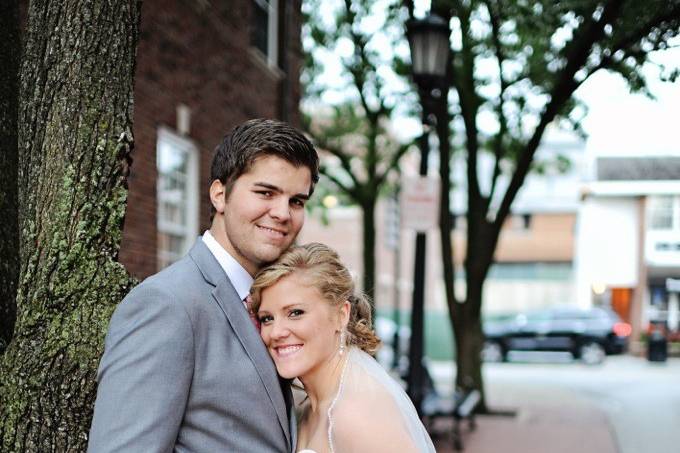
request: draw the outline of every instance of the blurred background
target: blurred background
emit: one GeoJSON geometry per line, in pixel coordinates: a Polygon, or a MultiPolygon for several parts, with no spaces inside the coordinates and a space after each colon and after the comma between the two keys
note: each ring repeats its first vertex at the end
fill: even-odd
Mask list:
{"type": "MultiPolygon", "coordinates": [[[[298,242],[321,241],[336,249],[375,304],[377,329],[386,344],[378,360],[408,382],[418,405],[434,394],[443,401],[460,391],[481,390],[480,411],[491,413],[467,439],[471,451],[496,451],[503,442],[524,451],[680,451],[678,377],[680,348],[680,146],[677,135],[680,106],[677,2],[549,2],[447,1],[437,2],[274,0],[195,1],[190,2],[147,0],[143,6],[135,85],[134,159],[120,261],[137,277],[144,278],[180,258],[209,223],[207,192],[211,150],[231,127],[251,117],[277,117],[304,129],[319,147],[323,173],[298,242]],[[437,13],[436,27],[444,28],[443,70],[438,79],[418,79],[414,44],[416,25],[437,13]],[[420,376],[409,376],[409,362],[424,357],[420,376]],[[412,336],[424,339],[414,357],[412,336]],[[556,441],[547,447],[537,433],[556,441]]],[[[443,433],[439,449],[453,448],[443,433]]]]}

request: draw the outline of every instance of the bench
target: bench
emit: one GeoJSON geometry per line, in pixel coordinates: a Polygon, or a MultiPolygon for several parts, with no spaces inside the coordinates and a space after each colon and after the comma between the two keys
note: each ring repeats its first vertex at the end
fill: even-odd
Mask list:
{"type": "Polygon", "coordinates": [[[478,390],[474,389],[473,390],[461,393],[453,413],[454,418],[453,441],[455,451],[462,451],[463,447],[462,438],[460,430],[460,424],[461,420],[467,420],[469,431],[473,431],[476,429],[475,410],[481,398],[481,394],[478,390]]]}
{"type": "MultiPolygon", "coordinates": [[[[476,430],[475,410],[481,398],[481,393],[475,389],[465,391],[461,390],[457,390],[452,397],[442,397],[435,388],[426,367],[425,394],[422,404],[422,415],[426,424],[431,425],[435,419],[443,417],[452,417],[453,421],[452,440],[455,451],[462,451],[464,447],[462,439],[461,426],[462,421],[466,421],[470,432],[476,430]]],[[[432,428],[428,425],[428,431],[432,428]]]]}

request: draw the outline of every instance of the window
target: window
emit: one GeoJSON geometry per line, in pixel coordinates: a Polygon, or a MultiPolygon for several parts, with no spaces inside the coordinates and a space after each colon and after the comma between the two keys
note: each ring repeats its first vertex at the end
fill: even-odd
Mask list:
{"type": "Polygon", "coordinates": [[[157,150],[157,168],[158,172],[157,189],[157,228],[158,232],[157,251],[157,260],[159,269],[166,267],[186,254],[193,243],[198,233],[198,151],[193,143],[165,128],[161,128],[158,133],[157,150]]]}
{"type": "Polygon", "coordinates": [[[522,217],[522,225],[523,229],[527,230],[530,229],[531,225],[531,221],[532,217],[531,214],[523,214],[522,217]]]}
{"type": "Polygon", "coordinates": [[[531,226],[532,216],[531,214],[517,214],[511,216],[512,228],[516,230],[530,230],[531,226]]]}
{"type": "Polygon", "coordinates": [[[649,229],[656,230],[668,230],[673,229],[674,205],[674,200],[672,196],[650,196],[648,199],[648,209],[649,229]]]}
{"type": "Polygon", "coordinates": [[[270,66],[278,66],[278,0],[252,0],[251,42],[251,45],[260,51],[270,66]]]}

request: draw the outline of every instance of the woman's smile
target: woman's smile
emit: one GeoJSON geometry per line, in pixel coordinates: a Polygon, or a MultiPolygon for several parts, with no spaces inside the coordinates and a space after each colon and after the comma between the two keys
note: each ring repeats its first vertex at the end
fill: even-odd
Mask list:
{"type": "Polygon", "coordinates": [[[322,368],[338,352],[340,327],[339,311],[333,309],[316,288],[309,285],[305,278],[303,271],[285,277],[262,291],[258,315],[261,325],[261,336],[272,356],[280,376],[288,379],[297,377],[301,378],[322,368]]]}

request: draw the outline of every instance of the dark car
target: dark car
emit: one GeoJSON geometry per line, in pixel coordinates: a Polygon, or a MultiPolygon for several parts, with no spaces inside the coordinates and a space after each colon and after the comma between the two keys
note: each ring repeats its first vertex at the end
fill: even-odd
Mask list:
{"type": "Polygon", "coordinates": [[[621,320],[615,312],[609,309],[601,308],[583,309],[572,307],[560,307],[518,314],[507,319],[486,321],[484,324],[485,342],[481,357],[486,361],[506,361],[509,351],[561,351],[570,352],[574,358],[590,364],[602,362],[606,355],[619,354],[627,349],[628,338],[631,333],[631,326],[621,320]]]}

